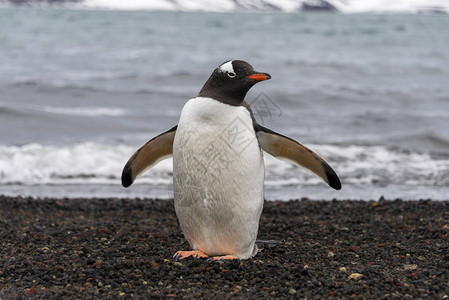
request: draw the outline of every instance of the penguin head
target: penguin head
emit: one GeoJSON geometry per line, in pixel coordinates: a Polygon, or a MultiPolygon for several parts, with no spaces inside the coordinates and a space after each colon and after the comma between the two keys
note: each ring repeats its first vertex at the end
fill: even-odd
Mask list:
{"type": "Polygon", "coordinates": [[[256,72],[251,65],[244,61],[240,60],[231,60],[223,63],[218,67],[214,71],[201,90],[198,96],[201,97],[207,97],[228,104],[236,106],[241,105],[245,98],[246,94],[253,85],[261,81],[267,80],[272,77],[266,73],[256,72]]]}

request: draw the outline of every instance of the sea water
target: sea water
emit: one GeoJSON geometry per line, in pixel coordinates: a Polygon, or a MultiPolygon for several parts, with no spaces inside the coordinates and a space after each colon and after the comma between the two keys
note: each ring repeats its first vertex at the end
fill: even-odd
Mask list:
{"type": "Polygon", "coordinates": [[[121,170],[134,151],[149,139],[175,125],[185,102],[196,95],[215,67],[228,59],[244,59],[259,71],[270,73],[273,79],[258,84],[248,93],[247,102],[251,103],[258,122],[271,129],[294,138],[317,152],[335,169],[343,184],[342,191],[335,191],[305,171],[265,154],[266,172],[265,188],[267,200],[309,197],[313,199],[377,199],[382,196],[389,198],[449,200],[449,42],[449,17],[414,14],[233,13],[132,11],[9,7],[0,10],[0,194],[47,197],[172,197],[172,159],[165,160],[147,172],[128,189],[122,188],[120,182],[121,170]]]}

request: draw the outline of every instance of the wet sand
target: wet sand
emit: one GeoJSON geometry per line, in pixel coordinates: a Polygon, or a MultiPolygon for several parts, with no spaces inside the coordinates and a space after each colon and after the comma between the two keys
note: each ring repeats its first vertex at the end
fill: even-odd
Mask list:
{"type": "Polygon", "coordinates": [[[408,299],[426,298],[441,299],[449,294],[449,201],[369,201],[312,201],[266,202],[260,223],[259,240],[279,240],[276,246],[266,245],[253,259],[241,261],[212,262],[200,259],[173,260],[172,256],[178,250],[185,250],[189,248],[178,226],[172,201],[137,199],[38,199],[14,197],[0,197],[0,259],[0,295],[2,299],[33,298],[165,298],[233,298],[237,299],[260,298],[298,298],[317,299],[328,298],[389,299],[393,298],[408,299]]]}

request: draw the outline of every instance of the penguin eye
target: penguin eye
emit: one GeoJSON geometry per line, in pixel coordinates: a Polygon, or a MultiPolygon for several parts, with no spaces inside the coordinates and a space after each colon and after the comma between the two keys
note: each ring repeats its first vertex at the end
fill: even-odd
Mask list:
{"type": "Polygon", "coordinates": [[[227,73],[230,78],[233,78],[237,75],[233,72],[229,72],[227,73]]]}

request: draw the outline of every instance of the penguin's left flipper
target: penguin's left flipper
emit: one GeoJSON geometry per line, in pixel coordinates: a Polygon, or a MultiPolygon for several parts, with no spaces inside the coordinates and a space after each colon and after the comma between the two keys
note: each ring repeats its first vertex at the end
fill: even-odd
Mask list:
{"type": "Polygon", "coordinates": [[[177,125],[167,131],[155,137],[146,143],[133,154],[124,167],[121,178],[122,184],[125,187],[129,187],[139,175],[143,173],[147,169],[155,165],[160,161],[164,159],[172,156],[174,139],[177,129],[177,125]]]}
{"type": "Polygon", "coordinates": [[[256,123],[255,123],[254,128],[261,148],[268,153],[279,159],[288,161],[300,167],[302,167],[310,171],[322,179],[331,187],[337,190],[341,190],[341,183],[336,173],[324,160],[311,150],[301,144],[290,138],[282,135],[271,130],[256,123]]]}

